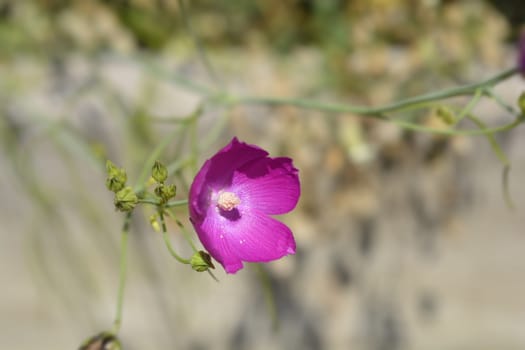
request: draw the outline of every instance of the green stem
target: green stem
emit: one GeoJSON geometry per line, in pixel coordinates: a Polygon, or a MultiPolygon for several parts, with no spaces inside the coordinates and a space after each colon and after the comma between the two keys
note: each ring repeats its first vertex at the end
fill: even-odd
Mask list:
{"type": "Polygon", "coordinates": [[[138,179],[137,184],[134,188],[135,192],[139,192],[144,189],[145,183],[148,177],[148,175],[154,163],[160,156],[162,152],[169,144],[183,129],[179,127],[173,131],[168,134],[156,147],[145,162],[141,172],[138,179]]]}
{"type": "MultiPolygon", "coordinates": [[[[510,192],[509,180],[508,178],[510,170],[510,162],[509,160],[497,142],[496,138],[494,137],[493,133],[488,133],[485,135],[490,144],[493,151],[497,157],[503,165],[502,180],[503,194],[504,200],[508,208],[513,209],[515,208],[510,192]]],[[[480,119],[473,115],[469,113],[468,118],[477,125],[480,129],[487,130],[486,126],[480,119]]]]}
{"type": "Polygon", "coordinates": [[[508,104],[498,95],[492,90],[492,87],[488,86],[489,87],[485,87],[483,92],[488,96],[491,98],[504,109],[510,113],[514,115],[518,115],[520,113],[514,109],[514,107],[508,104]]]}
{"type": "Polygon", "coordinates": [[[419,104],[461,96],[474,94],[478,89],[496,85],[498,83],[509,78],[518,72],[517,67],[503,71],[495,76],[481,82],[446,89],[405,99],[397,102],[376,107],[369,107],[341,104],[326,103],[312,100],[291,98],[261,97],[243,97],[225,96],[221,99],[215,100],[227,105],[257,104],[270,105],[290,105],[301,108],[340,113],[352,113],[375,118],[384,119],[383,113],[394,112],[408,107],[415,104],[419,104]]]}
{"type": "Polygon", "coordinates": [[[195,31],[189,19],[189,16],[184,0],[178,0],[178,3],[183,23],[191,37],[197,50],[198,55],[202,63],[208,74],[213,81],[217,85],[221,85],[219,77],[211,64],[209,59],[204,48],[195,31]]]}
{"type": "Polygon", "coordinates": [[[260,281],[263,288],[264,297],[266,302],[267,309],[271,319],[272,323],[272,327],[275,332],[279,329],[279,319],[277,313],[277,308],[271,283],[268,273],[265,269],[261,264],[256,264],[255,267],[260,281]]]}
{"type": "Polygon", "coordinates": [[[188,243],[192,248],[193,251],[196,252],[198,251],[195,246],[188,232],[180,221],[181,220],[176,219],[175,220],[177,224],[181,230],[184,236],[188,243]]]}
{"type": "Polygon", "coordinates": [[[469,130],[440,129],[428,127],[413,123],[395,119],[389,119],[387,120],[400,127],[410,130],[422,132],[427,132],[437,134],[453,136],[461,135],[466,136],[474,136],[487,135],[499,132],[507,131],[512,129],[524,121],[524,118],[517,118],[516,120],[508,124],[492,128],[469,130]]]}
{"type": "Polygon", "coordinates": [[[198,163],[197,165],[199,151],[198,142],[198,118],[195,118],[188,128],[190,128],[189,133],[190,131],[190,144],[191,150],[192,162],[191,164],[193,173],[196,174],[198,170],[198,163]]]}
{"type": "Polygon", "coordinates": [[[179,207],[188,205],[188,200],[186,199],[183,200],[171,201],[167,203],[164,207],[167,208],[179,207]]]}
{"type": "MultiPolygon", "coordinates": [[[[185,206],[188,204],[188,200],[184,199],[185,200],[168,201],[164,206],[164,208],[171,208],[176,207],[185,206]]],[[[147,204],[151,204],[156,206],[161,205],[161,204],[160,200],[153,198],[143,198],[138,200],[139,203],[147,204]]]]}
{"type": "Polygon", "coordinates": [[[126,281],[127,271],[127,252],[128,244],[129,228],[132,215],[130,211],[126,216],[124,222],[121,234],[120,255],[120,263],[119,284],[117,298],[116,315],[114,321],[113,328],[111,333],[115,335],[119,332],[121,325],[122,321],[123,307],[124,293],[126,281]]]}
{"type": "Polygon", "coordinates": [[[180,229],[184,237],[188,243],[191,247],[194,253],[199,251],[197,249],[193,242],[189,233],[185,228],[181,221],[177,219],[173,212],[168,210],[168,214],[174,219],[177,225],[180,229]]]}
{"type": "MultiPolygon", "coordinates": [[[[494,153],[504,166],[509,166],[510,164],[508,159],[494,137],[493,133],[488,132],[485,135],[491,146],[494,153]]],[[[486,131],[490,130],[480,119],[473,115],[469,113],[468,118],[474,123],[482,130],[486,131]]]]}
{"type": "MultiPolygon", "coordinates": [[[[173,218],[176,222],[179,227],[180,228],[183,235],[186,240],[191,247],[194,253],[197,253],[198,251],[191,238],[189,233],[185,228],[180,220],[178,220],[173,212],[174,211],[166,210],[169,216],[173,218]]],[[[210,276],[217,282],[219,282],[219,281],[216,276],[212,273],[210,269],[206,270],[210,276]]]]}
{"type": "Polygon", "coordinates": [[[466,106],[462,109],[457,118],[456,123],[456,124],[460,122],[464,117],[468,115],[477,104],[479,101],[482,95],[483,90],[481,89],[477,89],[474,96],[466,106]]]}
{"type": "Polygon", "coordinates": [[[209,96],[214,94],[213,90],[207,86],[200,84],[188,79],[178,75],[175,75],[170,71],[160,65],[149,55],[144,54],[138,57],[139,61],[146,67],[146,72],[159,79],[167,81],[193,92],[205,96],[209,96]]]}
{"type": "Polygon", "coordinates": [[[163,209],[161,207],[159,210],[159,216],[161,223],[163,238],[167,248],[171,255],[178,261],[184,264],[190,264],[190,259],[185,259],[179,256],[175,251],[169,240],[164,215],[163,209]]]}

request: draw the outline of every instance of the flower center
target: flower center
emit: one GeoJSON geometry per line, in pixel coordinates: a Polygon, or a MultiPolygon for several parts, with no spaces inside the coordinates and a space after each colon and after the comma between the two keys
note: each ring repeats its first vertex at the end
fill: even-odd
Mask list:
{"type": "Polygon", "coordinates": [[[234,209],[241,201],[237,195],[231,192],[226,192],[220,191],[219,194],[217,201],[217,206],[221,209],[225,211],[230,211],[234,209]]]}

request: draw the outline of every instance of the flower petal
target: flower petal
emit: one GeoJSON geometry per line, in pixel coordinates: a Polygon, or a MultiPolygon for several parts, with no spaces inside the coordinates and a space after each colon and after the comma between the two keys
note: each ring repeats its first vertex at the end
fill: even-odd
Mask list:
{"type": "Polygon", "coordinates": [[[214,188],[223,188],[230,185],[234,171],[247,163],[257,159],[266,157],[268,153],[256,146],[247,144],[243,142],[239,142],[237,138],[233,138],[231,142],[222,149],[209,160],[210,164],[206,176],[206,181],[214,188]]]}
{"type": "Polygon", "coordinates": [[[239,142],[237,138],[233,138],[229,144],[227,145],[211,158],[206,161],[195,177],[190,190],[189,199],[190,214],[193,219],[197,221],[202,220],[203,216],[206,212],[209,205],[209,198],[211,190],[224,188],[230,186],[234,171],[245,164],[260,158],[266,157],[268,153],[256,146],[247,144],[243,142],[239,142]]]}
{"type": "Polygon", "coordinates": [[[246,164],[235,172],[232,182],[231,190],[238,195],[241,200],[247,203],[252,207],[264,213],[274,215],[287,213],[295,207],[298,201],[300,194],[300,185],[299,183],[298,170],[293,166],[291,158],[263,158],[254,160],[246,164]]]}
{"type": "Polygon", "coordinates": [[[201,242],[210,255],[222,265],[227,273],[234,273],[243,267],[242,261],[235,252],[231,249],[226,230],[228,221],[224,218],[218,216],[217,212],[213,213],[210,211],[215,211],[215,208],[210,208],[209,212],[201,223],[197,223],[192,220],[192,222],[201,242]]]}
{"type": "Polygon", "coordinates": [[[240,217],[234,220],[230,220],[227,229],[227,239],[232,252],[234,252],[241,260],[249,262],[266,262],[278,259],[289,254],[295,254],[296,245],[291,230],[283,223],[259,211],[241,206],[238,207],[240,213],[240,217]]]}

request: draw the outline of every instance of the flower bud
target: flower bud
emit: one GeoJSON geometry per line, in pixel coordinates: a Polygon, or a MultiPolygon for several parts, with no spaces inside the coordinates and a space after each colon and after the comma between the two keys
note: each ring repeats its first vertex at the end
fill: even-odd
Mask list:
{"type": "Polygon", "coordinates": [[[113,192],[117,192],[123,189],[127,180],[127,175],[124,169],[120,169],[113,164],[110,160],[107,160],[106,165],[107,178],[106,179],[106,186],[109,190],[113,192]]]}
{"type": "Polygon", "coordinates": [[[171,199],[171,198],[175,197],[176,193],[176,186],[172,184],[168,185],[160,184],[160,185],[156,187],[154,191],[155,193],[161,200],[164,203],[171,199]]]}
{"type": "Polygon", "coordinates": [[[92,337],[87,340],[80,346],[79,350],[121,350],[122,348],[119,340],[112,334],[105,332],[96,335],[92,337]]]}
{"type": "Polygon", "coordinates": [[[154,164],[152,170],[152,176],[155,180],[156,182],[161,184],[162,183],[167,179],[168,173],[166,166],[165,166],[157,160],[154,164]]]}
{"type": "Polygon", "coordinates": [[[523,92],[522,92],[518,99],[518,105],[520,109],[522,116],[525,116],[525,91],[523,92]]]}
{"type": "Polygon", "coordinates": [[[436,110],[436,114],[444,123],[448,125],[452,125],[456,123],[456,118],[453,112],[448,108],[444,106],[438,106],[436,110]]]}
{"type": "Polygon", "coordinates": [[[120,211],[127,212],[133,210],[138,202],[138,198],[132,188],[128,186],[119,191],[115,194],[114,203],[116,208],[120,211]]]}
{"type": "Polygon", "coordinates": [[[198,272],[202,272],[206,271],[210,268],[214,269],[215,268],[211,260],[211,258],[209,254],[203,251],[198,251],[191,257],[190,262],[192,269],[198,272]]]}
{"type": "Polygon", "coordinates": [[[157,219],[157,216],[159,215],[154,214],[149,217],[149,220],[150,224],[154,230],[154,231],[159,232],[160,232],[161,228],[157,219]]]}

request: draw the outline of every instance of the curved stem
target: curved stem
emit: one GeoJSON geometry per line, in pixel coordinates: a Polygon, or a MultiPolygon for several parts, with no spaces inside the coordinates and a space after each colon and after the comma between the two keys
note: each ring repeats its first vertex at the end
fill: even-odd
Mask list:
{"type": "Polygon", "coordinates": [[[193,242],[189,233],[185,228],[180,220],[176,217],[175,213],[171,210],[167,209],[166,212],[176,223],[179,228],[180,228],[183,235],[186,240],[191,247],[194,253],[198,252],[198,250],[193,242]]]}
{"type": "Polygon", "coordinates": [[[179,256],[175,251],[169,240],[164,215],[163,208],[159,209],[159,216],[161,223],[163,238],[167,248],[171,255],[178,261],[184,264],[190,264],[190,259],[185,259],[179,256]]]}
{"type": "MultiPolygon", "coordinates": [[[[493,133],[489,133],[484,136],[486,136],[491,146],[493,151],[497,157],[501,162],[503,164],[502,181],[503,194],[504,200],[508,208],[513,209],[515,208],[510,191],[509,180],[510,164],[509,160],[499,145],[493,133]]],[[[486,125],[479,119],[475,115],[469,114],[468,118],[477,125],[480,129],[487,130],[486,125]]]]}
{"type": "Polygon", "coordinates": [[[466,116],[468,115],[477,104],[479,101],[482,95],[483,90],[481,89],[477,89],[474,96],[466,106],[460,112],[455,122],[458,123],[466,116]]]}
{"type": "Polygon", "coordinates": [[[132,215],[130,211],[126,216],[124,222],[121,234],[120,255],[120,263],[119,284],[117,298],[116,315],[114,321],[113,328],[111,333],[116,335],[120,329],[122,320],[124,293],[126,281],[127,271],[127,253],[129,230],[130,223],[132,215]]]}

